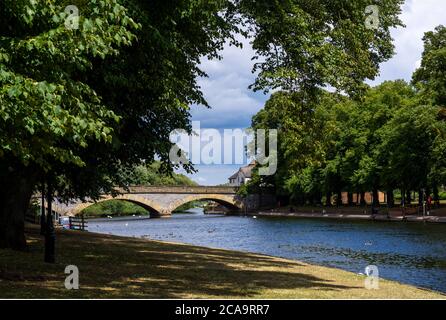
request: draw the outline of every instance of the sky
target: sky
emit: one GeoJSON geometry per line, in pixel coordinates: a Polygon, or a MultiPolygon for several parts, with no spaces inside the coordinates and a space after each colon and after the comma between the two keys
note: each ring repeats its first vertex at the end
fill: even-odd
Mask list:
{"type": "MultiPolygon", "coordinates": [[[[248,40],[242,39],[243,49],[227,45],[222,52],[223,60],[202,61],[201,68],[210,76],[206,78],[200,78],[199,83],[206,99],[212,109],[207,109],[201,106],[192,106],[192,121],[200,121],[201,128],[214,128],[219,130],[237,128],[246,128],[250,126],[252,116],[262,108],[269,96],[262,93],[254,93],[247,87],[254,82],[255,76],[251,73],[253,64],[251,58],[254,54],[248,40]]],[[[406,0],[401,17],[406,27],[392,30],[396,52],[395,56],[390,60],[382,64],[379,77],[368,83],[375,85],[387,80],[403,79],[410,82],[412,74],[420,64],[423,47],[422,39],[425,32],[431,31],[440,24],[446,25],[446,0],[406,0]]],[[[201,185],[216,185],[226,183],[229,176],[238,170],[241,165],[228,165],[196,165],[197,173],[187,175],[201,185]]]]}

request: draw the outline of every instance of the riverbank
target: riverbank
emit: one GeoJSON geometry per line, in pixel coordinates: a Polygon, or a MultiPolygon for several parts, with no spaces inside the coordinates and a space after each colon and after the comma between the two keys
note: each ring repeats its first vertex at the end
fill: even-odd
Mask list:
{"type": "Polygon", "coordinates": [[[365,220],[403,222],[405,221],[410,222],[417,222],[440,223],[446,223],[446,217],[428,216],[424,217],[416,216],[397,216],[387,217],[387,215],[372,215],[364,214],[366,215],[350,214],[334,214],[312,213],[298,213],[276,212],[259,212],[257,213],[252,213],[251,216],[270,217],[282,217],[305,218],[318,218],[335,219],[358,220],[365,220]]]}
{"type": "Polygon", "coordinates": [[[388,299],[405,298],[430,299],[434,298],[445,299],[446,295],[385,280],[380,280],[380,290],[365,290],[364,285],[364,276],[340,270],[307,264],[300,262],[255,254],[172,243],[81,232],[58,230],[57,239],[57,263],[53,265],[43,264],[43,244],[37,228],[27,228],[27,234],[29,245],[29,252],[15,252],[10,250],[0,249],[0,298],[249,298],[325,299],[358,298],[388,299]],[[66,265],[76,265],[80,271],[80,290],[66,290],[64,286],[65,270],[66,265]]]}
{"type": "Polygon", "coordinates": [[[403,216],[400,209],[396,209],[388,213],[372,214],[369,209],[355,208],[333,208],[329,209],[319,208],[293,208],[291,211],[290,208],[283,208],[266,211],[261,211],[249,214],[252,216],[271,217],[309,218],[328,219],[362,220],[399,222],[446,223],[446,216],[444,215],[443,208],[440,213],[442,214],[437,216],[434,210],[430,215],[423,216],[411,213],[403,216]]]}

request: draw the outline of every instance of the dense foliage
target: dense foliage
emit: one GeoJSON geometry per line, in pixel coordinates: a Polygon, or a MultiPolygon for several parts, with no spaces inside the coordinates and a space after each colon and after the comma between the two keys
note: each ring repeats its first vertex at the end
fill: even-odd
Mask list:
{"type": "Polygon", "coordinates": [[[300,91],[282,91],[274,94],[264,107],[252,120],[253,128],[279,128],[279,169],[274,177],[256,177],[251,188],[262,183],[275,185],[278,194],[289,198],[294,203],[303,204],[307,203],[320,204],[324,198],[327,205],[331,204],[332,195],[336,193],[339,205],[342,192],[349,192],[349,203],[352,204],[352,194],[357,193],[363,196],[365,192],[373,192],[376,206],[378,189],[387,193],[388,205],[393,206],[395,189],[401,192],[406,204],[411,201],[411,191],[433,195],[436,201],[440,198],[439,190],[446,182],[446,122],[443,116],[444,108],[443,89],[445,83],[442,65],[446,46],[446,35],[444,27],[438,27],[435,32],[428,32],[425,37],[425,50],[421,67],[415,72],[413,85],[401,80],[385,82],[377,87],[369,88],[361,99],[353,99],[343,95],[319,90],[316,99],[305,101],[300,91]]]}
{"type": "Polygon", "coordinates": [[[132,215],[141,216],[145,216],[149,214],[147,210],[140,206],[136,204],[130,202],[119,200],[108,200],[108,201],[96,203],[84,209],[80,214],[87,218],[101,217],[116,216],[128,216],[132,215]]]}
{"type": "Polygon", "coordinates": [[[402,25],[398,17],[403,0],[387,0],[375,1],[379,8],[379,20],[374,28],[368,28],[366,22],[368,17],[365,9],[373,3],[369,0],[346,1],[342,0],[283,0],[279,1],[261,0],[240,0],[240,11],[248,19],[250,32],[254,35],[253,44],[258,62],[253,69],[260,73],[252,88],[259,90],[279,88],[288,91],[300,90],[309,100],[319,87],[329,86],[345,91],[353,96],[360,95],[365,88],[364,79],[373,79],[379,73],[379,64],[393,56],[394,50],[390,33],[390,28],[402,25]]]}
{"type": "Polygon", "coordinates": [[[161,169],[162,164],[158,161],[156,161],[148,165],[144,164],[138,165],[129,170],[125,170],[124,174],[126,178],[130,185],[147,186],[195,186],[198,184],[193,181],[185,175],[177,173],[166,173],[161,169]]]}

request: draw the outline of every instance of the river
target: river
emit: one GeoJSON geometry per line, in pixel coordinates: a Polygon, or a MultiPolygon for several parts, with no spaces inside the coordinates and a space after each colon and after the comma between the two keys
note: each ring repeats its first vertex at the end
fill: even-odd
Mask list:
{"type": "Polygon", "coordinates": [[[212,215],[204,215],[202,209],[195,208],[181,214],[174,214],[170,219],[154,219],[120,218],[89,220],[89,231],[100,233],[185,243],[196,245],[259,253],[342,269],[362,274],[367,265],[378,265],[380,277],[418,286],[437,290],[446,293],[446,225],[441,224],[404,223],[310,219],[278,218],[261,218],[212,215]]]}

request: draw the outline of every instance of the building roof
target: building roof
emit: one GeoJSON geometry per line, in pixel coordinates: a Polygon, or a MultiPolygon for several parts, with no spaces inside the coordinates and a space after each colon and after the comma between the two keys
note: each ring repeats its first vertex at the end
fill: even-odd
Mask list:
{"type": "Polygon", "coordinates": [[[238,173],[242,173],[245,178],[251,178],[252,176],[252,169],[256,166],[256,162],[254,161],[252,161],[249,165],[239,168],[239,170],[231,176],[230,175],[229,179],[235,179],[240,174],[238,173]]]}
{"type": "Polygon", "coordinates": [[[238,172],[240,171],[235,172],[231,177],[230,175],[229,179],[236,179],[238,175],[238,172]]]}

